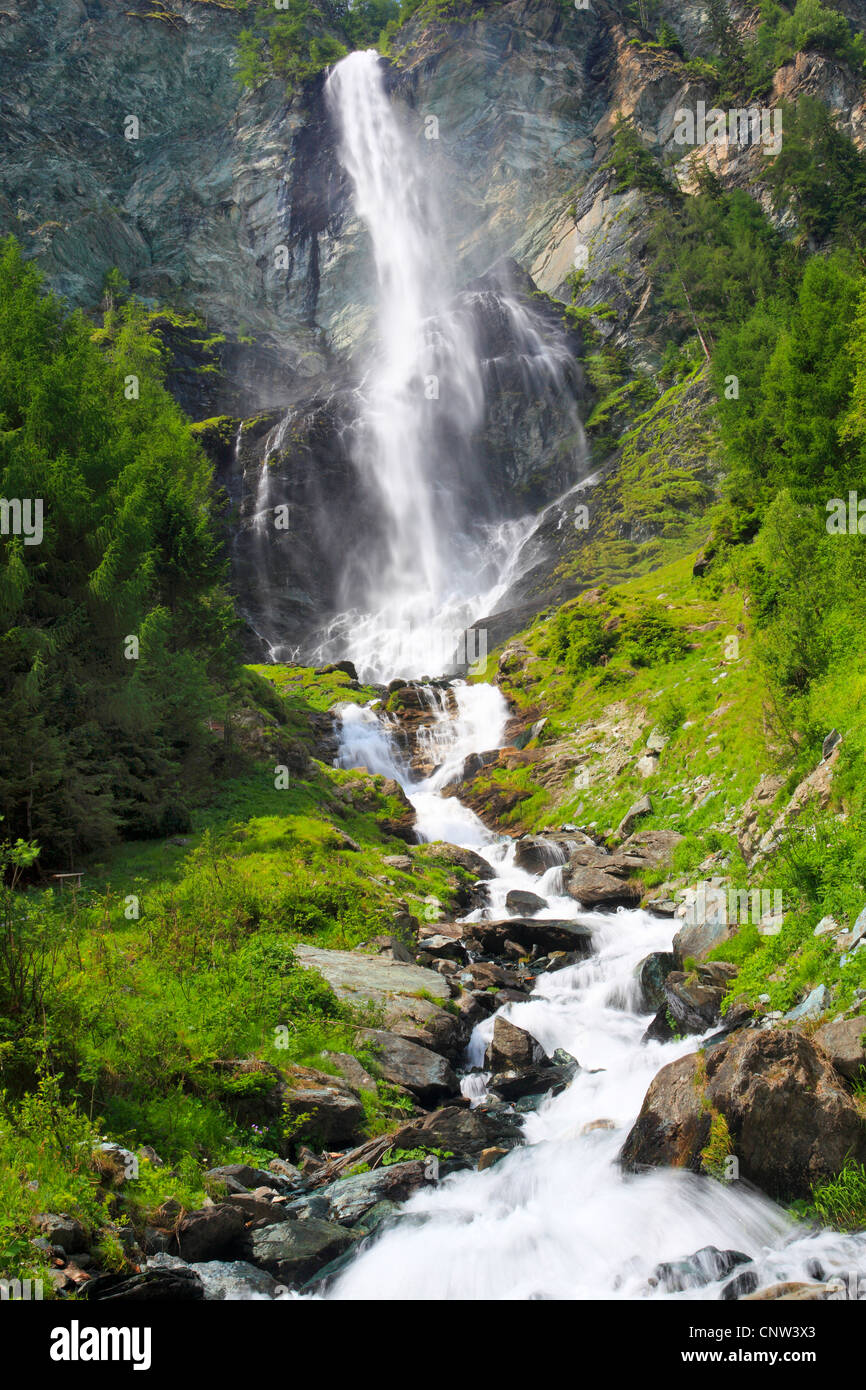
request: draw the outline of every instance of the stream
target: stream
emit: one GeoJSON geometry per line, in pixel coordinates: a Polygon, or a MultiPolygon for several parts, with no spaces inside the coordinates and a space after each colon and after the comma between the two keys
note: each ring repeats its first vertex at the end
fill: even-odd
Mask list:
{"type": "MultiPolygon", "coordinates": [[[[695,1036],[668,1044],[640,1042],[652,1016],[637,1012],[636,964],[650,952],[670,950],[675,923],[638,909],[587,913],[562,891],[561,872],[555,865],[539,876],[514,867],[515,842],[492,832],[459,799],[440,795],[470,753],[502,746],[508,709],[494,685],[454,683],[457,717],[448,715],[440,693],[430,688],[427,699],[441,712],[428,738],[441,763],[427,780],[414,781],[396,750],[387,719],[369,707],[343,706],[340,763],[397,777],[416,809],[419,838],[448,841],[479,852],[495,869],[488,906],[468,916],[508,917],[504,895],[513,888],[530,889],[548,900],[539,917],[578,919],[593,929],[593,955],[579,964],[539,978],[531,998],[498,1011],[537,1039],[549,1055],[561,1047],[577,1058],[581,1068],[569,1086],[525,1118],[522,1145],[486,1171],[454,1174],[412,1196],[395,1224],[365,1244],[326,1296],[331,1299],[718,1299],[725,1278],[673,1294],[652,1280],[658,1262],[680,1260],[709,1245],[751,1256],[760,1287],[782,1281],[866,1275],[866,1237],[808,1228],[749,1186],[668,1169],[637,1175],[623,1174],[616,1159],[656,1071],[701,1044],[695,1036]]],[[[476,1027],[467,1049],[466,1068],[479,1067],[493,1029],[492,1016],[476,1027]]],[[[473,1097],[483,1094],[482,1073],[468,1070],[462,1088],[473,1097]]]]}

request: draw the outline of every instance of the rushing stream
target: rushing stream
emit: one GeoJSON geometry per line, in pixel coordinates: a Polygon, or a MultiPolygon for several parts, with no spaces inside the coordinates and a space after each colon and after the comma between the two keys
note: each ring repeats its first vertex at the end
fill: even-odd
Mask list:
{"type": "MultiPolygon", "coordinates": [[[[680,1260],[709,1245],[751,1256],[760,1283],[866,1273],[866,1239],[805,1228],[756,1191],[671,1169],[626,1176],[616,1159],[652,1078],[662,1066],[699,1045],[699,1039],[641,1044],[650,1017],[639,1015],[634,968],[650,952],[670,949],[674,924],[639,910],[585,914],[565,892],[561,865],[535,877],[516,867],[513,841],[488,830],[458,798],[441,795],[469,755],[503,746],[508,711],[503,696],[492,684],[453,685],[457,713],[438,685],[425,688],[432,722],[420,737],[433,774],[417,781],[403,762],[387,715],[377,707],[342,706],[339,763],[396,777],[414,804],[420,839],[450,842],[479,852],[495,869],[486,913],[502,919],[509,889],[531,889],[546,899],[545,918],[578,918],[593,930],[593,954],[579,964],[539,978],[532,996],[500,1011],[535,1037],[549,1053],[563,1047],[581,1066],[567,1088],[524,1118],[524,1144],[485,1171],[455,1174],[415,1194],[397,1218],[365,1243],[328,1291],[328,1298],[716,1298],[720,1281],[673,1296],[651,1277],[659,1262],[680,1260]]],[[[353,443],[357,472],[379,500],[386,546],[371,547],[362,569],[347,564],[344,611],[327,634],[321,654],[352,658],[363,678],[381,680],[449,670],[450,647],[464,626],[493,611],[533,521],[489,522],[465,509],[475,470],[473,434],[484,410],[483,373],[467,312],[455,306],[433,187],[386,92],[380,59],[372,52],[350,54],[327,78],[327,99],[340,136],[340,158],[368,238],[376,274],[378,341],[360,391],[363,404],[353,443]]],[[[505,295],[503,303],[532,394],[562,383],[562,363],[537,330],[529,310],[505,295]]],[[[480,1069],[494,1021],[486,1018],[469,1040],[463,1089],[475,1104],[484,1097],[485,1075],[480,1069]]]]}
{"type": "MultiPolygon", "coordinates": [[[[457,717],[443,711],[433,733],[442,763],[429,779],[414,783],[396,752],[387,726],[372,709],[344,706],[340,762],[397,776],[415,806],[422,838],[445,840],[478,851],[498,872],[490,884],[490,917],[508,917],[504,904],[509,889],[528,888],[546,898],[549,906],[538,917],[579,918],[593,929],[593,956],[578,965],[541,977],[530,1000],[506,1005],[500,1012],[536,1037],[549,1054],[562,1047],[578,1059],[581,1069],[565,1091],[544,1103],[524,1120],[524,1144],[486,1171],[453,1175],[414,1195],[396,1224],[362,1250],[327,1294],[334,1299],[718,1298],[722,1280],[672,1296],[648,1281],[659,1262],[679,1260],[709,1245],[751,1255],[761,1286],[785,1279],[810,1279],[866,1273],[866,1238],[804,1228],[761,1193],[680,1171],[662,1170],[636,1176],[623,1174],[616,1158],[654,1074],[665,1064],[700,1045],[698,1039],[640,1045],[651,1016],[636,1013],[635,965],[650,952],[670,949],[673,923],[640,910],[585,914],[563,891],[557,866],[536,877],[514,866],[514,842],[490,832],[460,800],[439,794],[469,754],[501,745],[507,710],[502,694],[490,685],[456,686],[457,717]]],[[[465,1064],[479,1066],[494,1025],[492,1017],[474,1029],[465,1064]]],[[[479,1093],[478,1074],[470,1073],[463,1085],[468,1094],[479,1093]]]]}

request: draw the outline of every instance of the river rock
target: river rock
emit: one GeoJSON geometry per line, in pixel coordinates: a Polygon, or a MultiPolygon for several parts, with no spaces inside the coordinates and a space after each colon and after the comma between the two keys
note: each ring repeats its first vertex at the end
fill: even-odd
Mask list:
{"type": "Polygon", "coordinates": [[[588,868],[573,873],[568,884],[568,894],[585,907],[634,907],[639,904],[641,897],[641,889],[639,885],[601,869],[588,868]]]}
{"type": "Polygon", "coordinates": [[[425,843],[416,848],[415,853],[423,857],[438,860],[472,874],[476,879],[488,880],[497,876],[494,868],[477,852],[445,842],[436,841],[432,843],[425,843]]]}
{"type": "Polygon", "coordinates": [[[358,1036],[366,1043],[372,1044],[376,1054],[377,1062],[385,1079],[408,1090],[424,1104],[432,1104],[441,1099],[459,1092],[459,1081],[447,1060],[428,1049],[383,1030],[363,1029],[358,1036]]]}
{"type": "Polygon", "coordinates": [[[866,1037],[866,1014],[846,1019],[837,1019],[825,1024],[814,1033],[813,1039],[828,1055],[837,1071],[852,1081],[861,1080],[861,1074],[866,1067],[866,1047],[863,1042],[866,1037]]]}
{"type": "MultiPolygon", "coordinates": [[[[736,968],[728,965],[727,972],[699,966],[697,970],[686,974],[676,971],[669,973],[665,979],[663,990],[666,1003],[675,1022],[681,1032],[701,1034],[720,1022],[722,1001],[726,992],[727,980],[736,974],[736,968]]],[[[724,963],[713,963],[718,966],[724,963]]]]}
{"type": "MultiPolygon", "coordinates": [[[[196,1271],[183,1262],[173,1260],[169,1265],[149,1267],[136,1274],[109,1274],[97,1276],[81,1288],[87,1300],[98,1301],[158,1302],[201,1301],[205,1296],[204,1284],[196,1271]]],[[[154,1260],[166,1259],[166,1256],[154,1256],[154,1260]]]]}
{"type": "Polygon", "coordinates": [[[542,874],[552,866],[565,863],[566,856],[561,845],[551,838],[533,835],[523,835],[516,842],[514,866],[531,874],[542,874]]]}
{"type": "Polygon", "coordinates": [[[535,1096],[539,1101],[549,1094],[559,1094],[573,1077],[576,1069],[574,1065],[562,1066],[555,1065],[546,1060],[531,1066],[518,1069],[509,1069],[492,1074],[488,1083],[489,1091],[504,1101],[516,1101],[535,1096]]]}
{"type": "Polygon", "coordinates": [[[280,1174],[274,1171],[255,1168],[247,1164],[227,1164],[208,1170],[205,1174],[205,1179],[218,1183],[224,1183],[229,1192],[252,1192],[255,1188],[264,1186],[277,1191],[284,1191],[290,1185],[280,1174]]]}
{"type": "Polygon", "coordinates": [[[84,1227],[78,1219],[66,1213],[38,1213],[31,1218],[33,1225],[50,1244],[59,1247],[67,1255],[86,1252],[89,1248],[89,1241],[84,1227]]]}
{"type": "Polygon", "coordinates": [[[496,1016],[493,1035],[485,1053],[485,1067],[492,1072],[506,1071],[534,1066],[546,1059],[546,1055],[540,1043],[527,1032],[500,1016],[496,1016]]]}
{"type": "Polygon", "coordinates": [[[308,1279],[349,1248],[353,1240],[352,1236],[342,1225],[311,1218],[285,1222],[251,1231],[244,1242],[245,1253],[250,1262],[267,1271],[279,1281],[288,1284],[298,1284],[308,1279]]]}
{"type": "Polygon", "coordinates": [[[740,1175],[780,1201],[809,1196],[814,1183],[836,1176],[848,1159],[866,1162],[866,1130],[856,1105],[823,1052],[796,1030],[739,1031],[705,1054],[691,1054],[666,1065],[651,1082],[640,1113],[621,1151],[622,1164],[630,1171],[646,1166],[675,1166],[701,1172],[701,1152],[708,1143],[713,1110],[725,1116],[732,1138],[732,1149],[740,1161],[740,1175]]]}
{"type": "Polygon", "coordinates": [[[617,839],[624,840],[630,835],[637,821],[643,816],[652,812],[652,802],[649,795],[645,794],[629,808],[616,829],[615,834],[617,839]]]}
{"type": "Polygon", "coordinates": [[[667,976],[676,967],[672,953],[664,952],[653,952],[637,964],[634,974],[639,988],[639,999],[636,1006],[641,1013],[659,1009],[664,1001],[664,983],[667,976]]]}
{"type": "Polygon", "coordinates": [[[714,1246],[706,1246],[692,1255],[678,1260],[659,1264],[648,1282],[652,1286],[660,1284],[667,1292],[675,1293],[713,1283],[725,1277],[740,1265],[751,1264],[751,1257],[741,1252],[732,1250],[720,1250],[714,1246]]]}
{"type": "Polygon", "coordinates": [[[239,1301],[254,1298],[273,1298],[277,1296],[278,1283],[271,1274],[245,1261],[209,1261],[195,1263],[191,1268],[202,1283],[205,1301],[239,1301]]]}
{"type": "Polygon", "coordinates": [[[239,1208],[226,1202],[187,1213],[177,1229],[177,1247],[180,1257],[189,1263],[221,1258],[231,1254],[244,1228],[244,1214],[239,1208]]]}
{"type": "Polygon", "coordinates": [[[507,892],[505,904],[507,910],[516,914],[532,916],[536,912],[543,910],[548,906],[546,899],[527,890],[514,889],[507,892]]]}
{"type": "Polygon", "coordinates": [[[474,1157],[490,1147],[513,1147],[519,1140],[519,1129],[512,1117],[497,1109],[483,1105],[471,1110],[455,1106],[445,1106],[420,1120],[404,1127],[393,1136],[394,1149],[409,1150],[418,1147],[438,1148],[462,1156],[474,1157]]]}
{"type": "Polygon", "coordinates": [[[586,924],[570,919],[511,918],[458,924],[465,942],[471,939],[477,942],[479,950],[488,955],[501,954],[506,940],[517,941],[528,953],[534,950],[545,954],[552,951],[576,951],[583,955],[591,953],[592,929],[586,924]]]}

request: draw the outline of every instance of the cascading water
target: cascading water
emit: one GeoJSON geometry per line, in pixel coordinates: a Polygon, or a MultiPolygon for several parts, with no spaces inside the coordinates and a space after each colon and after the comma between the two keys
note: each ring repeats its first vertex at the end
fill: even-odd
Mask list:
{"type": "MultiPolygon", "coordinates": [[[[456,668],[455,656],[465,627],[496,607],[516,556],[535,519],[491,520],[474,440],[485,417],[483,361],[475,327],[476,292],[456,297],[434,184],[387,93],[380,56],[373,50],[353,53],[334,67],[326,83],[326,97],[339,131],[339,156],[351,182],[356,210],[370,237],[377,280],[377,348],[360,392],[361,414],[353,427],[352,456],[366,487],[377,497],[383,537],[347,560],[342,587],[345,609],[328,627],[316,657],[350,656],[364,679],[380,679],[395,672],[412,677],[456,668]]],[[[566,353],[560,343],[547,343],[529,311],[502,286],[495,296],[503,308],[523,380],[531,399],[564,389],[566,353]]]]}
{"type": "MultiPolygon", "coordinates": [[[[397,1217],[364,1243],[327,1293],[329,1298],[715,1298],[718,1282],[670,1296],[651,1276],[659,1261],[680,1259],[707,1245],[746,1252],[762,1282],[811,1276],[815,1262],[828,1274],[866,1270],[866,1238],[803,1228],[766,1197],[678,1170],[626,1176],[615,1160],[652,1077],[663,1065],[697,1046],[699,1040],[641,1044],[649,1018],[638,1014],[633,970],[644,955],[671,947],[671,924],[642,911],[584,914],[565,892],[561,864],[536,877],[516,867],[513,841],[490,832],[469,808],[441,791],[460,774],[465,758],[503,745],[508,709],[495,686],[453,684],[453,701],[433,686],[426,693],[431,723],[422,739],[429,776],[418,781],[398,748],[395,727],[378,707],[342,706],[339,764],[396,777],[415,807],[419,837],[476,849],[494,868],[486,911],[505,918],[508,891],[528,888],[547,899],[540,917],[579,919],[592,928],[594,954],[578,965],[539,978],[533,996],[500,1011],[536,1037],[549,1053],[564,1047],[582,1067],[567,1088],[525,1118],[522,1146],[483,1172],[455,1174],[415,1194],[397,1217]]],[[[386,678],[447,669],[447,643],[467,623],[491,610],[531,522],[465,532],[454,504],[454,476],[437,447],[424,380],[433,380],[452,415],[451,439],[459,460],[471,459],[471,435],[485,404],[470,314],[448,308],[440,238],[416,160],[386,94],[376,53],[350,54],[327,79],[328,98],[341,130],[341,156],[371,240],[378,278],[381,349],[360,392],[364,402],[354,441],[357,468],[380,497],[386,543],[363,572],[350,566],[346,576],[347,609],[323,643],[323,654],[353,657],[363,676],[386,678]]],[[[545,347],[526,309],[502,298],[524,391],[561,378],[567,364],[545,347]]],[[[483,1100],[486,1077],[479,1069],[494,1025],[490,1017],[475,1030],[467,1050],[464,1092],[474,1104],[483,1100]]]]}
{"type": "MultiPolygon", "coordinates": [[[[553,865],[538,877],[514,867],[514,843],[489,831],[458,799],[439,794],[469,755],[501,744],[508,709],[500,692],[490,685],[456,686],[457,716],[442,706],[437,742],[442,764],[430,778],[415,784],[395,750],[389,728],[370,710],[344,707],[341,763],[365,766],[400,779],[416,809],[421,837],[446,840],[478,851],[498,873],[489,884],[491,916],[506,917],[505,894],[513,888],[530,888],[548,899],[540,917],[577,918],[593,928],[593,956],[578,965],[541,977],[531,998],[498,1011],[535,1036],[549,1054],[562,1047],[579,1060],[581,1069],[564,1093],[549,1099],[524,1121],[524,1144],[487,1171],[453,1175],[412,1197],[397,1220],[364,1245],[325,1296],[334,1299],[718,1299],[723,1279],[671,1295],[651,1276],[659,1262],[679,1260],[709,1245],[750,1255],[760,1284],[812,1278],[818,1265],[827,1277],[866,1271],[866,1237],[805,1228],[761,1193],[681,1171],[661,1170],[635,1176],[622,1173],[616,1158],[652,1078],[662,1066],[697,1047],[699,1039],[641,1045],[649,1018],[636,1010],[635,966],[647,953],[671,949],[671,923],[640,910],[586,914],[562,890],[562,866],[553,865]]],[[[474,1029],[465,1064],[479,1068],[493,1028],[493,1016],[474,1029]]],[[[485,1074],[476,1070],[464,1078],[463,1091],[475,1104],[484,1096],[485,1074]]]]}

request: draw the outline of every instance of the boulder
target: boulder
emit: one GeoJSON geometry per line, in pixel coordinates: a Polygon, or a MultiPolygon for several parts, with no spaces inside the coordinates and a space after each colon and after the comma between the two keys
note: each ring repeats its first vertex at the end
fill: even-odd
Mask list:
{"type": "Polygon", "coordinates": [[[505,905],[507,910],[516,914],[532,916],[536,912],[546,909],[548,905],[547,900],[539,895],[526,890],[515,889],[508,892],[506,896],[505,905]]]}
{"type": "Polygon", "coordinates": [[[205,1301],[237,1301],[263,1297],[272,1298],[277,1297],[278,1284],[272,1275],[244,1261],[212,1261],[198,1263],[190,1267],[202,1283],[205,1301]]]}
{"type": "Polygon", "coordinates": [[[725,971],[699,966],[697,970],[688,974],[676,971],[669,973],[663,985],[664,996],[671,1015],[680,1032],[700,1034],[717,1024],[721,1017],[721,1004],[726,991],[727,982],[737,971],[731,966],[725,971]]]}
{"type": "Polygon", "coordinates": [[[351,1054],[326,1051],[323,1055],[331,1060],[338,1068],[344,1080],[357,1092],[366,1091],[376,1092],[376,1082],[369,1074],[358,1059],[351,1054]]]}
{"type": "Polygon", "coordinates": [[[352,1236],[342,1225],[311,1218],[284,1222],[250,1231],[245,1242],[245,1250],[248,1260],[257,1267],[264,1269],[279,1281],[288,1284],[298,1284],[309,1278],[349,1248],[353,1240],[352,1236]]]}
{"type": "Polygon", "coordinates": [[[530,1067],[546,1060],[546,1054],[541,1046],[529,1033],[498,1015],[494,1022],[493,1036],[487,1048],[485,1056],[485,1067],[492,1072],[498,1072],[530,1067]]]}
{"type": "Polygon", "coordinates": [[[438,860],[472,874],[476,879],[488,880],[496,877],[496,870],[477,852],[448,843],[438,841],[418,846],[414,853],[423,857],[438,860]]]}
{"type": "Polygon", "coordinates": [[[86,1252],[89,1247],[89,1241],[84,1227],[78,1219],[66,1213],[40,1213],[32,1216],[32,1223],[50,1244],[60,1247],[67,1255],[86,1252]]]}
{"type": "Polygon", "coordinates": [[[513,1119],[483,1107],[468,1109],[455,1106],[445,1106],[420,1120],[404,1127],[393,1136],[394,1149],[408,1150],[418,1147],[438,1148],[459,1156],[475,1157],[490,1147],[513,1147],[519,1137],[519,1126],[515,1126],[513,1119]]]}
{"type": "Polygon", "coordinates": [[[405,1202],[418,1188],[433,1182],[432,1174],[425,1160],[414,1160],[376,1168],[369,1172],[348,1176],[316,1191],[316,1198],[328,1202],[328,1219],[350,1227],[362,1221],[377,1204],[384,1201],[394,1204],[405,1202]]]}
{"type": "Polygon", "coordinates": [[[814,1184],[839,1174],[847,1159],[866,1162],[866,1125],[824,1052],[796,1030],[739,1030],[709,1051],[682,1057],[662,1069],[651,1083],[640,1112],[620,1155],[627,1171],[647,1166],[672,1166],[702,1171],[701,1153],[709,1141],[713,1112],[725,1117],[731,1136],[732,1150],[739,1159],[741,1175],[780,1201],[809,1197],[814,1184]]]}
{"type": "Polygon", "coordinates": [[[687,1257],[674,1261],[662,1263],[657,1266],[649,1281],[652,1286],[661,1285],[668,1293],[676,1293],[692,1288],[701,1287],[724,1278],[740,1265],[751,1264],[751,1257],[739,1251],[721,1250],[713,1246],[707,1246],[687,1257]]]}
{"type": "Polygon", "coordinates": [[[626,839],[631,833],[637,820],[643,816],[651,813],[653,808],[650,796],[646,793],[630,807],[620,822],[615,833],[617,839],[622,840],[626,839]]]}
{"type": "Polygon", "coordinates": [[[258,1169],[246,1164],[227,1164],[209,1170],[204,1174],[205,1179],[218,1183],[223,1183],[230,1192],[243,1191],[248,1192],[258,1187],[265,1186],[281,1192],[287,1185],[276,1172],[262,1169],[258,1169]]]}
{"type": "MultiPolygon", "coordinates": [[[[100,1301],[133,1301],[137,1302],[170,1301],[198,1301],[204,1299],[205,1293],[202,1281],[196,1272],[181,1261],[173,1261],[167,1265],[151,1267],[134,1275],[118,1274],[99,1275],[81,1288],[87,1300],[100,1301]]],[[[165,1258],[156,1255],[155,1259],[165,1258]]]]}
{"type": "Polygon", "coordinates": [[[408,1041],[440,1054],[456,1064],[461,1058],[470,1034],[462,1018],[425,999],[414,999],[402,996],[385,1005],[383,1016],[385,1030],[408,1041]]]}
{"type": "Polygon", "coordinates": [[[523,946],[528,954],[534,950],[545,954],[552,951],[577,951],[583,956],[591,953],[592,929],[585,924],[569,919],[510,918],[457,924],[465,944],[474,939],[479,950],[486,955],[501,954],[506,940],[512,940],[523,946]]]}
{"type": "Polygon", "coordinates": [[[820,1046],[830,1058],[835,1069],[842,1075],[853,1081],[861,1079],[861,1074],[866,1067],[866,1046],[863,1041],[866,1036],[866,1015],[861,1015],[852,1018],[835,1020],[824,1025],[815,1032],[812,1040],[820,1046]]]}
{"type": "Polygon", "coordinates": [[[784,1016],[785,1021],[797,1021],[819,1017],[829,1007],[830,999],[829,991],[823,984],[816,987],[796,1006],[787,1012],[784,1016]]]}
{"type": "Polygon", "coordinates": [[[542,874],[552,866],[565,863],[567,857],[561,845],[551,838],[533,835],[523,835],[516,842],[514,866],[532,874],[542,874]]]}
{"type": "Polygon", "coordinates": [[[656,867],[669,861],[678,845],[683,841],[684,835],[672,830],[654,830],[637,832],[630,835],[617,852],[617,855],[625,855],[634,860],[639,860],[647,867],[656,867]]]}
{"type": "Polygon", "coordinates": [[[341,1079],[310,1068],[295,1066],[286,1069],[285,1080],[281,1090],[283,1112],[292,1124],[292,1140],[297,1141],[302,1139],[324,1146],[337,1147],[354,1142],[364,1122],[365,1112],[356,1092],[341,1079]]]}
{"type": "Polygon", "coordinates": [[[228,1203],[224,1203],[190,1212],[184,1217],[177,1230],[177,1247],[180,1257],[189,1263],[228,1257],[233,1251],[244,1229],[244,1214],[239,1208],[228,1203]]]}
{"type": "Polygon", "coordinates": [[[389,1082],[403,1087],[425,1104],[433,1104],[440,1099],[459,1093],[459,1083],[456,1075],[446,1060],[430,1050],[384,1030],[364,1029],[359,1035],[364,1042],[373,1045],[379,1066],[385,1079],[389,1082]]]}
{"type": "Polygon", "coordinates": [[[529,1097],[541,1099],[548,1094],[559,1094],[573,1078],[578,1065],[574,1063],[556,1065],[546,1059],[540,1063],[518,1069],[510,1069],[492,1074],[488,1083],[489,1091],[504,1101],[514,1101],[529,1097]]]}
{"type": "Polygon", "coordinates": [[[685,922],[674,937],[672,948],[679,967],[687,959],[701,960],[715,948],[736,934],[737,926],[728,922],[728,901],[726,889],[720,884],[699,884],[697,889],[690,888],[683,891],[681,904],[676,915],[685,922]]]}
{"type": "Polygon", "coordinates": [[[641,887],[602,869],[587,868],[573,873],[568,885],[568,894],[585,907],[601,906],[608,908],[637,906],[641,898],[641,887]]]}
{"type": "Polygon", "coordinates": [[[636,1006],[640,1012],[656,1011],[664,1004],[664,983],[667,975],[675,969],[675,961],[672,953],[664,952],[653,952],[638,963],[634,972],[639,988],[639,999],[636,1006]]]}

